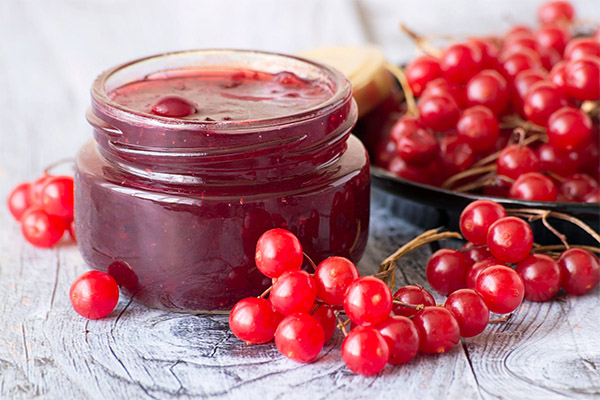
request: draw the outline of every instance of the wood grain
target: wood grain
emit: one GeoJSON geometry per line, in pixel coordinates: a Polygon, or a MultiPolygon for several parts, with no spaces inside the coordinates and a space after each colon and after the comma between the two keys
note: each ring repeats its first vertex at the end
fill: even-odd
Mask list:
{"type": "MultiPolygon", "coordinates": [[[[87,269],[75,246],[66,241],[51,251],[36,249],[26,244],[4,206],[0,205],[0,399],[85,399],[220,398],[266,399],[400,398],[445,399],[591,399],[600,398],[600,288],[581,298],[563,295],[548,304],[525,302],[508,323],[490,325],[482,335],[465,340],[448,354],[436,356],[420,355],[405,366],[387,366],[378,376],[367,378],[353,375],[340,361],[341,334],[335,336],[312,365],[297,364],[281,356],[273,345],[247,346],[229,333],[226,316],[200,316],[149,309],[124,297],[108,318],[89,322],[73,312],[67,295],[71,281],[87,269]]],[[[318,45],[362,42],[369,39],[381,42],[392,61],[405,59],[413,53],[396,33],[397,23],[403,16],[432,33],[449,14],[462,7],[457,2],[444,0],[427,5],[427,12],[409,2],[386,0],[336,1],[290,0],[284,4],[275,0],[259,0],[246,4],[229,0],[218,2],[173,1],[166,4],[157,0],[87,1],[58,0],[44,3],[30,0],[1,0],[0,9],[0,193],[2,200],[18,181],[34,179],[46,164],[73,154],[91,134],[83,116],[89,104],[88,90],[92,80],[102,69],[135,57],[169,50],[199,47],[248,47],[291,52],[318,45]],[[258,15],[251,25],[248,15],[258,15]]],[[[394,215],[399,205],[393,198],[375,195],[373,205],[369,246],[359,268],[363,274],[374,272],[382,259],[419,232],[394,215]]],[[[453,13],[454,23],[464,31],[484,32],[511,13],[521,19],[535,8],[530,2],[512,0],[501,3],[488,1],[476,6],[486,18],[473,19],[453,13]]],[[[426,284],[423,267],[432,250],[424,247],[402,259],[396,284],[426,284]]],[[[599,19],[599,9],[594,0],[575,2],[584,15],[599,19]]]]}

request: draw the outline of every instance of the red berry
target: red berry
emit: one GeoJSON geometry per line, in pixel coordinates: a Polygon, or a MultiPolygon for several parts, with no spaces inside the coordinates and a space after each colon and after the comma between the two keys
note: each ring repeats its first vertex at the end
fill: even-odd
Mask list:
{"type": "Polygon", "coordinates": [[[548,26],[544,26],[539,29],[536,34],[536,39],[539,45],[543,48],[551,48],[555,50],[562,56],[562,55],[567,44],[571,38],[569,31],[553,24],[548,26]]]}
{"type": "Polygon", "coordinates": [[[430,82],[429,82],[422,94],[423,98],[429,97],[442,96],[449,96],[453,98],[460,109],[461,108],[466,105],[467,102],[465,90],[461,86],[451,83],[445,78],[438,78],[430,82]]]}
{"type": "Polygon", "coordinates": [[[528,49],[521,49],[510,54],[506,55],[501,58],[501,64],[502,72],[508,82],[512,82],[519,73],[526,70],[536,70],[541,69],[541,62],[538,56],[536,58],[536,53],[528,49]]]}
{"type": "Polygon", "coordinates": [[[467,242],[461,247],[460,251],[470,260],[471,264],[484,260],[493,256],[491,254],[487,249],[486,246],[478,245],[471,242],[467,242]]]}
{"type": "Polygon", "coordinates": [[[571,175],[577,171],[579,167],[579,156],[578,152],[561,150],[550,144],[543,143],[537,148],[536,153],[540,161],[540,171],[548,171],[558,175],[565,176],[571,175]]]}
{"type": "Polygon", "coordinates": [[[565,67],[565,88],[569,97],[573,98],[580,101],[590,100],[594,101],[600,99],[600,56],[587,56],[580,59],[570,61],[565,67]]]}
{"type": "Polygon", "coordinates": [[[32,205],[42,206],[42,191],[47,181],[51,179],[53,176],[48,174],[44,174],[43,176],[37,179],[31,183],[29,197],[29,203],[32,205]]]}
{"type": "Polygon", "coordinates": [[[337,320],[333,308],[325,305],[320,305],[312,315],[312,316],[318,320],[322,327],[324,332],[324,343],[327,343],[331,338],[335,332],[337,325],[337,320]]]}
{"type": "Polygon", "coordinates": [[[414,60],[406,67],[405,72],[406,78],[415,97],[420,97],[423,91],[429,82],[441,76],[441,69],[439,61],[434,57],[426,55],[418,58],[414,60]]]}
{"type": "Polygon", "coordinates": [[[284,318],[279,324],[274,336],[276,345],[281,354],[295,361],[305,363],[313,361],[317,356],[321,350],[324,344],[324,333],[323,328],[318,320],[310,315],[302,313],[295,313],[284,318]]]}
{"type": "MultiPolygon", "coordinates": [[[[432,295],[426,290],[423,287],[415,285],[408,285],[398,289],[393,296],[394,299],[404,303],[416,306],[423,305],[424,307],[435,306],[435,301],[432,295]]],[[[394,304],[392,310],[394,315],[409,317],[414,315],[418,310],[398,304],[394,304]]]]}
{"type": "Polygon", "coordinates": [[[26,210],[31,206],[30,197],[30,191],[31,183],[21,183],[14,188],[11,192],[7,200],[8,208],[15,220],[20,221],[21,217],[26,210]]]}
{"type": "Polygon", "coordinates": [[[405,161],[399,157],[395,157],[391,162],[388,168],[390,172],[400,177],[408,180],[425,184],[433,184],[433,177],[431,171],[426,167],[410,164],[405,161]]]}
{"type": "Polygon", "coordinates": [[[584,201],[585,197],[595,189],[599,186],[594,179],[589,176],[585,174],[581,174],[577,173],[570,176],[562,183],[560,187],[560,191],[568,200],[573,201],[577,201],[579,202],[584,201]]]}
{"type": "Polygon", "coordinates": [[[443,307],[433,306],[419,311],[412,320],[418,331],[420,340],[419,349],[422,353],[433,354],[444,353],[449,351],[457,345],[460,339],[460,330],[459,325],[454,315],[447,309],[443,307]]]}
{"type": "Polygon", "coordinates": [[[546,74],[540,70],[525,70],[517,74],[513,82],[513,88],[512,99],[514,108],[523,116],[525,116],[523,108],[524,100],[527,93],[533,85],[546,79],[546,74]]]}
{"type": "Polygon", "coordinates": [[[440,62],[441,68],[444,75],[450,82],[461,84],[465,83],[481,69],[482,63],[482,54],[480,48],[470,43],[460,43],[451,45],[445,49],[441,57],[440,62]]]}
{"type": "Polygon", "coordinates": [[[499,124],[492,111],[487,107],[479,105],[465,109],[457,123],[456,129],[458,137],[465,141],[475,152],[482,152],[488,150],[494,146],[499,136],[499,124]]]}
{"type": "Polygon", "coordinates": [[[265,299],[252,297],[243,299],[236,303],[231,312],[229,318],[229,325],[233,334],[240,339],[248,343],[257,344],[269,342],[273,338],[278,325],[282,318],[280,314],[276,312],[271,303],[265,299]]]}
{"type": "Polygon", "coordinates": [[[469,270],[467,276],[467,288],[475,290],[476,286],[477,279],[480,273],[484,270],[491,266],[498,265],[503,265],[502,262],[492,257],[479,261],[473,264],[473,265],[469,270]]]}
{"type": "Polygon", "coordinates": [[[482,105],[490,109],[496,115],[500,115],[507,106],[509,98],[509,93],[507,83],[504,77],[494,70],[483,70],[473,77],[468,83],[466,87],[466,92],[469,105],[482,105]]]}
{"type": "Polygon", "coordinates": [[[160,98],[152,107],[152,113],[159,116],[179,118],[188,116],[196,112],[196,108],[187,100],[181,97],[172,95],[168,95],[160,98]]]}
{"type": "Polygon", "coordinates": [[[588,56],[600,57],[600,45],[597,41],[592,38],[588,37],[579,37],[581,38],[576,38],[570,41],[566,46],[563,57],[566,60],[572,61],[581,59],[588,56]]]}
{"type": "Polygon", "coordinates": [[[283,315],[289,315],[295,313],[309,313],[311,310],[316,299],[317,291],[314,279],[306,271],[300,270],[287,271],[279,277],[273,285],[269,298],[275,309],[283,315]]]}
{"type": "Polygon", "coordinates": [[[554,297],[560,288],[561,280],[561,273],[560,268],[557,262],[549,256],[540,254],[532,254],[517,264],[516,270],[523,280],[525,289],[525,298],[537,302],[544,302],[554,297]]]}
{"type": "Polygon", "coordinates": [[[78,277],[71,286],[69,295],[73,307],[76,312],[82,316],[89,319],[97,319],[105,317],[113,311],[119,299],[119,291],[118,286],[113,277],[106,273],[99,271],[88,271],[78,277]]]}
{"type": "Polygon", "coordinates": [[[550,72],[549,79],[555,85],[566,93],[566,78],[565,74],[567,62],[565,61],[560,61],[553,66],[550,72]]]}
{"type": "Polygon", "coordinates": [[[600,263],[597,257],[587,250],[579,248],[570,248],[562,253],[558,260],[558,263],[561,269],[561,274],[562,278],[561,285],[568,293],[578,295],[586,294],[598,286],[600,279],[600,263]]]}
{"type": "Polygon", "coordinates": [[[600,203],[600,189],[596,188],[591,192],[587,194],[584,198],[584,202],[587,203],[600,203]]]}
{"type": "Polygon", "coordinates": [[[487,234],[490,226],[499,219],[506,217],[506,212],[503,206],[491,200],[476,200],[465,207],[460,216],[459,226],[462,234],[467,240],[477,245],[483,245],[487,243],[487,234]]]}
{"type": "Polygon", "coordinates": [[[470,44],[476,47],[481,51],[482,55],[482,60],[481,67],[487,69],[496,69],[498,66],[498,54],[499,50],[496,44],[491,40],[480,38],[470,38],[468,41],[470,44]]]}
{"type": "Polygon", "coordinates": [[[580,110],[572,107],[562,107],[553,113],[548,120],[548,127],[547,132],[549,143],[558,148],[565,150],[570,150],[579,148],[588,143],[591,136],[592,122],[589,116],[580,110]]]}
{"type": "Polygon", "coordinates": [[[26,210],[21,217],[21,229],[24,236],[27,241],[37,247],[46,248],[50,248],[61,239],[67,227],[67,223],[61,218],[47,214],[44,210],[39,207],[33,206],[26,210]]]}
{"type": "Polygon", "coordinates": [[[388,346],[389,352],[389,357],[388,362],[393,365],[398,365],[406,363],[414,358],[418,352],[419,344],[419,338],[417,329],[410,319],[402,316],[391,316],[375,327],[384,338],[388,346]]]}
{"type": "Polygon", "coordinates": [[[435,131],[444,132],[454,128],[459,117],[459,109],[454,99],[448,94],[444,95],[434,95],[421,98],[418,103],[418,109],[421,120],[424,124],[435,131]]]}
{"type": "Polygon", "coordinates": [[[488,247],[493,256],[499,260],[505,262],[518,262],[527,257],[531,250],[533,245],[533,234],[529,225],[524,221],[516,217],[504,217],[493,223],[490,227],[487,236],[487,241],[488,247]]]}
{"type": "Polygon", "coordinates": [[[502,314],[510,313],[516,309],[521,303],[524,297],[524,285],[523,281],[517,272],[512,269],[505,266],[497,265],[488,268],[482,271],[477,279],[476,290],[483,299],[491,312],[502,314]]]}
{"type": "Polygon", "coordinates": [[[445,173],[451,175],[470,168],[475,163],[475,155],[473,150],[470,145],[459,137],[454,135],[448,135],[443,137],[439,144],[440,146],[439,160],[445,173]]]}
{"type": "Polygon", "coordinates": [[[346,314],[353,322],[359,325],[375,325],[386,319],[389,315],[392,308],[392,297],[389,287],[381,280],[371,276],[356,279],[350,286],[345,294],[344,307],[346,314]]]}
{"type": "Polygon", "coordinates": [[[386,341],[378,330],[372,327],[356,326],[343,341],[341,352],[343,361],[347,367],[355,373],[366,376],[374,375],[382,370],[388,361],[389,357],[389,349],[386,341]]]}
{"type": "Polygon", "coordinates": [[[69,220],[73,219],[74,195],[74,182],[72,177],[68,176],[54,176],[47,180],[41,192],[41,201],[44,209],[48,214],[57,216],[64,219],[69,220]]]}
{"type": "Polygon", "coordinates": [[[556,23],[567,24],[573,21],[575,13],[572,5],[567,1],[551,1],[542,4],[538,11],[538,18],[541,24],[551,24],[556,23]]]}
{"type": "Polygon", "coordinates": [[[358,271],[355,265],[348,259],[341,257],[329,257],[321,262],[318,266],[314,275],[317,291],[317,296],[326,303],[332,305],[342,305],[344,301],[344,296],[351,283],[359,277],[358,271]]]}
{"type": "Polygon", "coordinates": [[[546,126],[548,122],[548,119],[552,113],[567,104],[563,91],[549,81],[542,81],[537,83],[536,83],[530,88],[525,97],[523,106],[526,117],[531,121],[541,126],[546,126]]]}
{"type": "Polygon", "coordinates": [[[458,323],[461,337],[472,337],[482,333],[489,321],[489,310],[485,303],[479,294],[473,290],[469,289],[460,289],[449,295],[444,305],[455,317],[458,323]]]}
{"type": "Polygon", "coordinates": [[[397,154],[408,163],[416,165],[428,165],[436,157],[438,150],[438,143],[434,136],[418,119],[410,117],[402,117],[393,127],[391,133],[391,138],[395,141],[397,154]]]}
{"type": "Polygon", "coordinates": [[[516,179],[521,175],[528,172],[538,172],[540,167],[539,159],[533,150],[526,146],[515,145],[511,145],[504,148],[499,155],[496,162],[497,166],[497,173],[512,179],[516,179]]]}
{"type": "Polygon", "coordinates": [[[426,267],[426,272],[427,280],[434,289],[443,294],[447,295],[459,289],[466,287],[466,279],[467,273],[471,265],[466,256],[459,251],[452,249],[440,249],[433,254],[429,260],[426,267]]]}
{"type": "Polygon", "coordinates": [[[303,262],[303,252],[302,247],[297,237],[292,233],[283,229],[276,228],[266,231],[259,239],[256,246],[255,260],[257,268],[265,275],[272,278],[277,278],[283,273],[287,271],[300,269],[303,262]]]}
{"type": "Polygon", "coordinates": [[[547,201],[552,202],[556,200],[557,194],[557,190],[552,180],[546,176],[536,172],[531,172],[519,176],[512,185],[510,189],[509,196],[510,198],[533,201],[547,201]]]}

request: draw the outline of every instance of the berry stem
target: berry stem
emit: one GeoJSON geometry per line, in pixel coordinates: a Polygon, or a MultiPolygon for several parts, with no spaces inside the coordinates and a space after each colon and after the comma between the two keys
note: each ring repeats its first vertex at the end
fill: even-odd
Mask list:
{"type": "Polygon", "coordinates": [[[335,311],[335,315],[338,322],[337,327],[337,328],[341,330],[345,337],[348,336],[348,333],[346,329],[346,324],[347,326],[350,322],[350,319],[343,321],[339,315],[339,311],[335,311]]]}
{"type": "Polygon", "coordinates": [[[60,166],[64,164],[74,164],[75,160],[72,156],[67,158],[61,159],[52,163],[45,168],[44,171],[44,175],[49,175],[51,170],[60,166]]]}
{"type": "Polygon", "coordinates": [[[418,117],[418,111],[415,100],[414,95],[411,89],[403,69],[388,62],[385,62],[385,68],[397,79],[401,86],[402,90],[404,94],[405,100],[407,107],[406,115],[411,116],[418,117]]]}
{"type": "Polygon", "coordinates": [[[403,302],[400,301],[396,299],[393,299],[393,304],[398,305],[400,305],[408,308],[413,309],[418,311],[424,308],[425,308],[425,305],[424,304],[420,304],[416,305],[403,302]]]}
{"type": "Polygon", "coordinates": [[[511,318],[513,314],[514,313],[510,313],[498,318],[495,318],[489,319],[489,323],[504,323],[508,322],[511,318]]]}
{"type": "MultiPolygon", "coordinates": [[[[472,168],[476,168],[496,161],[500,154],[502,150],[496,152],[491,154],[475,163],[472,168]]],[[[524,139],[522,145],[525,146],[535,142],[539,140],[546,140],[547,136],[544,134],[534,134],[524,139]]]]}
{"type": "Polygon", "coordinates": [[[450,189],[454,184],[462,179],[475,175],[480,175],[489,172],[496,172],[497,168],[496,164],[487,165],[475,168],[471,168],[456,174],[447,179],[442,185],[442,188],[446,189],[450,189]]]}
{"type": "Polygon", "coordinates": [[[303,252],[304,257],[308,260],[309,264],[312,266],[313,270],[315,270],[316,272],[317,266],[314,262],[308,255],[306,252],[303,252]]]}
{"type": "Polygon", "coordinates": [[[266,289],[259,297],[260,298],[265,298],[271,291],[273,286],[272,285],[266,289]]]}
{"type": "MultiPolygon", "coordinates": [[[[540,253],[553,252],[557,250],[561,251],[567,249],[564,244],[548,245],[542,245],[534,243],[533,253],[540,253]]],[[[577,245],[569,245],[572,247],[580,248],[596,253],[600,254],[600,248],[592,246],[575,244],[577,245]]]]}
{"type": "Polygon", "coordinates": [[[442,55],[442,51],[431,43],[424,37],[419,35],[410,29],[402,23],[400,25],[400,29],[408,35],[422,51],[437,58],[438,58],[442,55]]]}

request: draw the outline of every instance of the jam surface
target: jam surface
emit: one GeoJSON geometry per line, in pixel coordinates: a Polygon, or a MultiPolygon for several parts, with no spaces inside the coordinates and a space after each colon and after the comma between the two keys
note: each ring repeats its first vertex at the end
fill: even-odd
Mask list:
{"type": "Polygon", "coordinates": [[[117,103],[131,110],[148,114],[163,115],[152,109],[162,99],[168,96],[177,96],[188,101],[195,109],[187,115],[174,115],[178,118],[189,120],[212,122],[234,121],[248,121],[275,118],[294,114],[311,109],[328,100],[333,94],[332,90],[321,82],[301,78],[291,72],[284,71],[276,74],[238,70],[225,71],[203,70],[195,70],[164,72],[150,76],[146,79],[122,86],[109,93],[110,98],[117,103]]]}

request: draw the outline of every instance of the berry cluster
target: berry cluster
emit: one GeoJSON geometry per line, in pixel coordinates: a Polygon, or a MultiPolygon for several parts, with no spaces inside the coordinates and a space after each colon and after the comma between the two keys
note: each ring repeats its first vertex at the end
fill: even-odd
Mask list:
{"type": "Polygon", "coordinates": [[[67,230],[74,241],[75,235],[73,221],[74,189],[73,178],[69,176],[57,176],[44,173],[44,175],[32,182],[21,183],[14,188],[8,198],[8,207],[15,220],[21,223],[22,234],[29,243],[42,248],[49,248],[56,244],[67,230]]]}
{"type": "MultiPolygon", "coordinates": [[[[230,328],[236,337],[250,344],[266,343],[274,339],[277,348],[284,356],[299,362],[310,362],[315,359],[326,342],[333,336],[336,326],[346,334],[341,351],[342,359],[349,369],[360,375],[373,375],[382,370],[387,363],[396,365],[408,362],[419,352],[433,354],[448,352],[464,337],[472,337],[482,332],[490,321],[490,313],[505,314],[513,312],[525,298],[535,301],[548,301],[562,288],[570,294],[584,294],[595,288],[600,280],[600,263],[593,253],[581,247],[567,248],[556,260],[548,255],[539,253],[548,250],[534,243],[532,230],[524,220],[515,216],[507,216],[507,211],[498,203],[488,200],[478,200],[466,207],[461,215],[460,226],[463,235],[468,241],[461,250],[441,249],[434,253],[428,261],[426,271],[427,280],[436,291],[448,296],[444,304],[436,304],[432,295],[422,287],[413,285],[404,286],[393,294],[384,280],[394,274],[396,259],[384,264],[377,275],[360,277],[355,264],[342,257],[329,257],[316,266],[313,275],[301,269],[305,255],[296,236],[284,229],[273,229],[266,232],[258,240],[255,257],[257,268],[274,282],[261,296],[242,299],[232,309],[229,319],[230,328]]],[[[445,236],[430,230],[402,247],[411,249],[445,236]]],[[[445,237],[461,237],[456,233],[447,233],[445,237]]]]}
{"type": "MultiPolygon", "coordinates": [[[[394,124],[383,154],[375,154],[375,162],[398,176],[410,180],[463,192],[481,189],[486,195],[541,201],[600,202],[599,176],[600,136],[597,119],[600,96],[600,28],[591,36],[573,37],[574,9],[567,1],[554,1],[541,6],[539,12],[540,28],[536,30],[523,26],[515,26],[502,37],[476,38],[453,44],[442,50],[428,46],[423,48],[430,53],[413,60],[405,69],[405,97],[418,97],[416,107],[409,106],[407,114],[394,124]],[[518,143],[513,136],[515,132],[519,134],[518,143]]],[[[420,37],[417,44],[425,41],[420,37]]]]}

